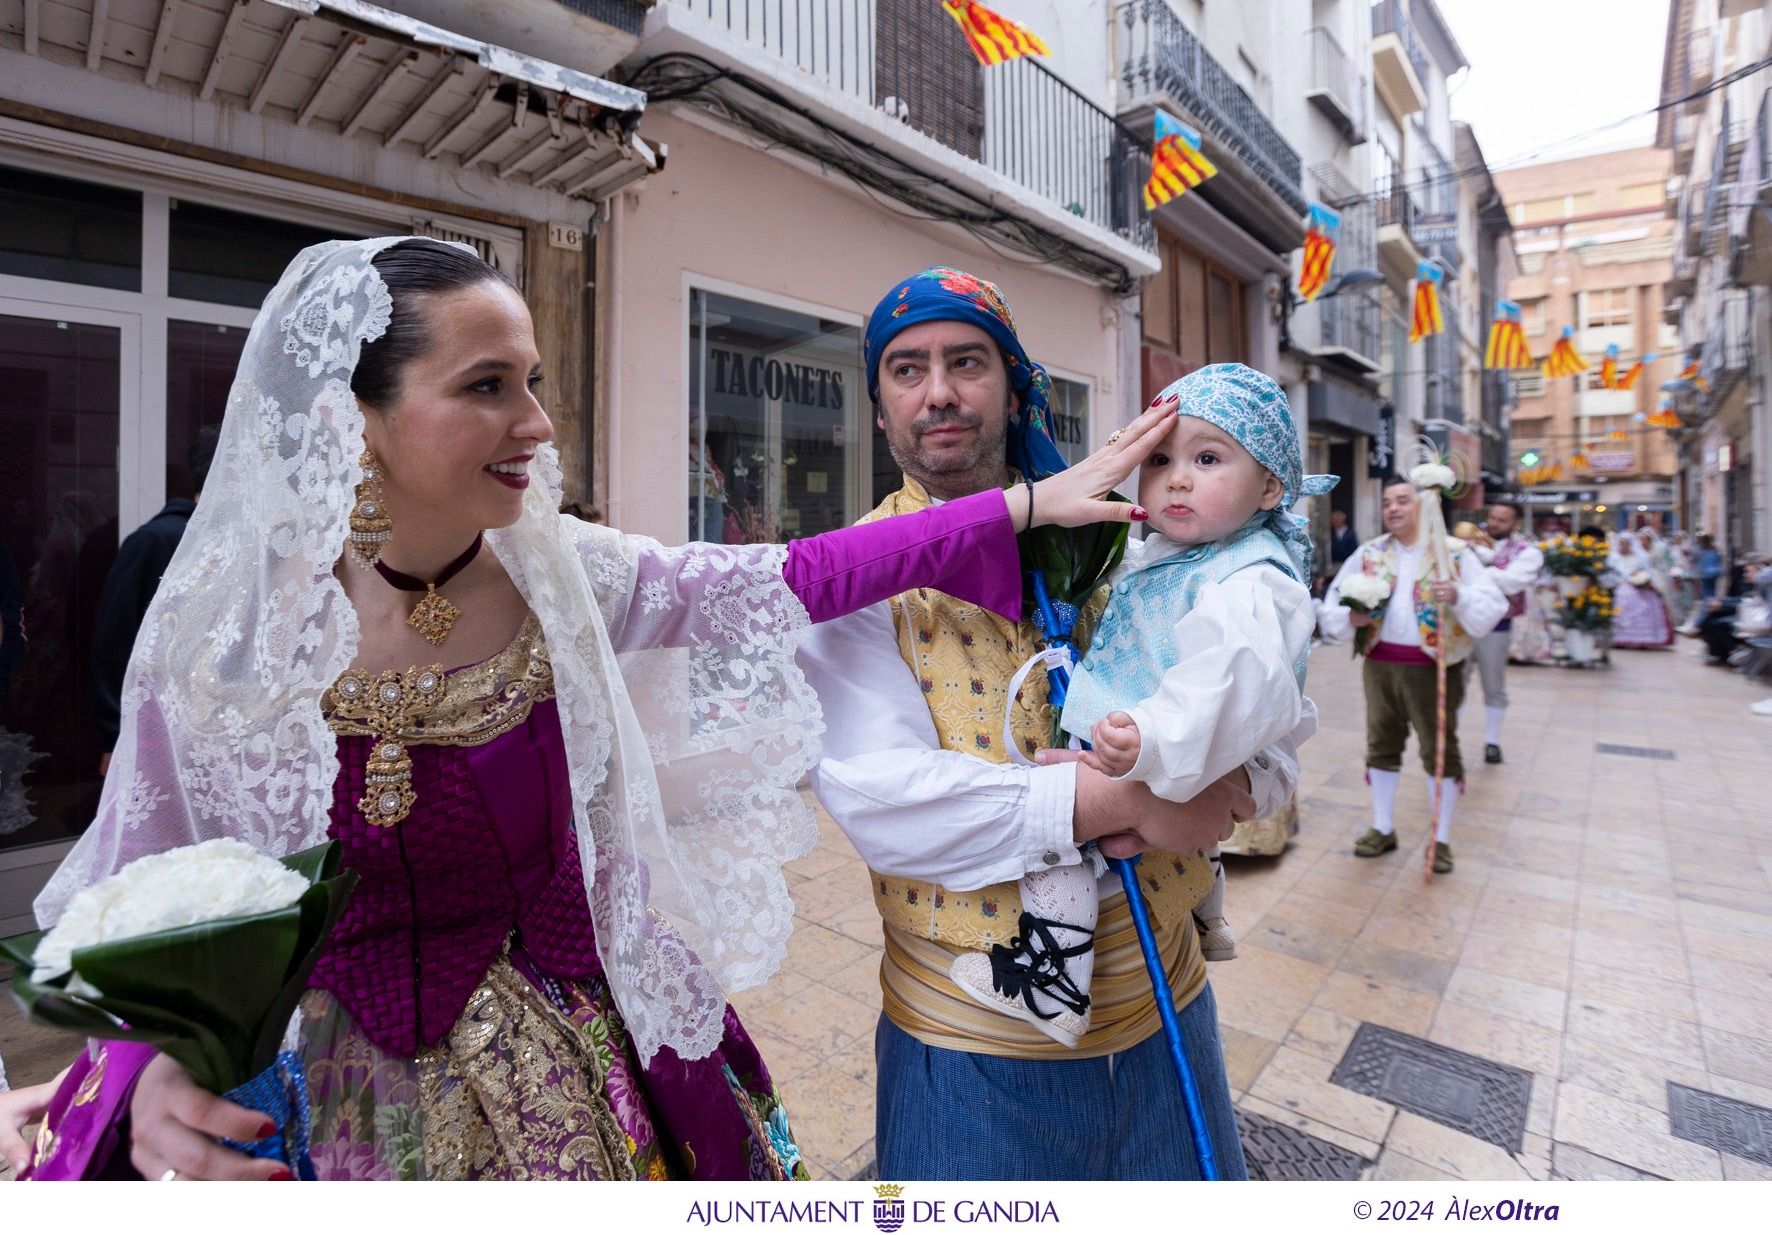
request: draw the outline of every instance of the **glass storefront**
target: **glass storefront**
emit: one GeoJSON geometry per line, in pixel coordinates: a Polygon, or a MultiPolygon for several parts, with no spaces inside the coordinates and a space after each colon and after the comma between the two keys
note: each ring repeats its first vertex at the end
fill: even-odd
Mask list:
{"type": "Polygon", "coordinates": [[[860,450],[869,435],[859,327],[720,293],[692,289],[690,303],[689,444],[689,539],[721,543],[758,543],[789,540],[843,526],[866,512],[860,450]]]}

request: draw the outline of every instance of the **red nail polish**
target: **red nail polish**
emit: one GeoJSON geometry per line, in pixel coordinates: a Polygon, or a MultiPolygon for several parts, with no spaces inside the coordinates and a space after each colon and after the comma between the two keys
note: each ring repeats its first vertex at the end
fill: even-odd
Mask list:
{"type": "Polygon", "coordinates": [[[1134,507],[1130,514],[1133,521],[1144,521],[1148,520],[1149,516],[1147,511],[1140,507],[1134,507]]]}
{"type": "Polygon", "coordinates": [[[261,1126],[257,1134],[257,1139],[264,1139],[271,1136],[276,1132],[277,1128],[276,1124],[268,1118],[261,1126]]]}
{"type": "Polygon", "coordinates": [[[279,1169],[268,1177],[269,1181],[288,1181],[293,1180],[294,1176],[288,1169],[279,1169]]]}

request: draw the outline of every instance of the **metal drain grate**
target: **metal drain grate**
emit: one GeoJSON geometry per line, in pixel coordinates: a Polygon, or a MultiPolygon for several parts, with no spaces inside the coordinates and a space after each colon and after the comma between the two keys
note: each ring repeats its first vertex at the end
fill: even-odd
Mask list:
{"type": "Polygon", "coordinates": [[[1520,1152],[1531,1098],[1532,1073],[1380,1026],[1363,1023],[1330,1078],[1334,1083],[1389,1103],[1512,1152],[1520,1152]]]}
{"type": "Polygon", "coordinates": [[[1605,743],[1598,743],[1595,748],[1598,753],[1672,761],[1676,759],[1676,753],[1672,750],[1605,743]]]}
{"type": "Polygon", "coordinates": [[[1261,1115],[1238,1109],[1236,1116],[1250,1179],[1254,1181],[1356,1181],[1369,1161],[1359,1154],[1261,1115]]]}
{"type": "Polygon", "coordinates": [[[1677,1137],[1772,1167],[1772,1110],[1720,1095],[1670,1082],[1667,1086],[1670,1130],[1677,1137]]]}

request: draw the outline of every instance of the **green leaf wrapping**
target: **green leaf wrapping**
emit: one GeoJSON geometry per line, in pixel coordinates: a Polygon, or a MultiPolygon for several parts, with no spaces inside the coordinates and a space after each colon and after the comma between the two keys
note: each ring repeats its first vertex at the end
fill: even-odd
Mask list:
{"type": "Polygon", "coordinates": [[[198,1084],[216,1094],[228,1091],[270,1066],[326,938],[343,909],[356,880],[355,872],[337,873],[338,845],[331,842],[285,859],[285,864],[314,882],[293,906],[268,913],[204,923],[74,950],[74,973],[102,993],[89,998],[67,992],[68,974],[40,984],[32,980],[32,958],[43,933],[1,942],[0,947],[19,967],[12,984],[14,994],[32,1021],[89,1036],[149,1042],[184,1066],[198,1084]]]}

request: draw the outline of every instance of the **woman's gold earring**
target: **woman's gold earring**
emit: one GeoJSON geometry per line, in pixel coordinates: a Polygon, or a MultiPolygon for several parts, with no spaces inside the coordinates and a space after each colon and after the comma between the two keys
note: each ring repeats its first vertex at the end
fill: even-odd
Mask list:
{"type": "Polygon", "coordinates": [[[392,522],[387,513],[381,487],[381,472],[379,462],[367,447],[358,459],[364,475],[356,490],[356,501],[349,515],[349,548],[358,564],[367,569],[376,565],[387,542],[391,540],[392,522]]]}

